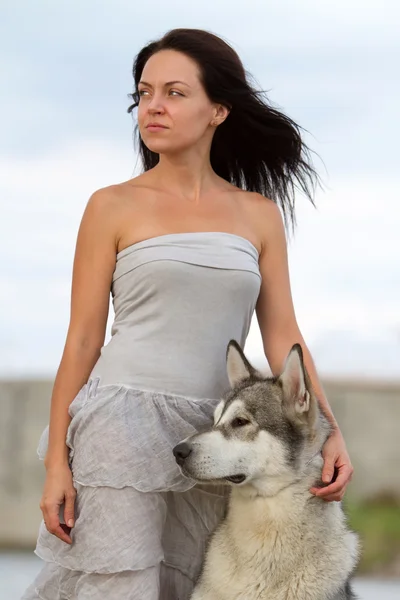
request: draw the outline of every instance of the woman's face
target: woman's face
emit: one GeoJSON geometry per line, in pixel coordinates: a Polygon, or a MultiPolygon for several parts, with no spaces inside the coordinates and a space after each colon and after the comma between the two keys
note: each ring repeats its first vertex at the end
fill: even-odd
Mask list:
{"type": "Polygon", "coordinates": [[[138,87],[139,94],[138,121],[140,133],[143,141],[150,150],[158,154],[181,152],[197,144],[203,139],[210,142],[216,126],[210,126],[211,121],[218,123],[222,122],[228,113],[227,109],[210,101],[199,79],[199,70],[197,64],[184,54],[173,50],[163,50],[153,55],[145,64],[138,87]],[[153,131],[147,127],[150,122],[155,122],[165,126],[165,128],[153,131]]]}

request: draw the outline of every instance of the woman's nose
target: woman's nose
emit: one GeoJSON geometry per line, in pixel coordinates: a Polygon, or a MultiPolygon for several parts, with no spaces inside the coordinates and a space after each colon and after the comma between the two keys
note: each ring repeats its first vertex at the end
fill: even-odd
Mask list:
{"type": "Polygon", "coordinates": [[[154,113],[160,113],[164,112],[164,107],[162,101],[159,97],[160,96],[153,96],[150,100],[147,107],[149,112],[154,113]]]}

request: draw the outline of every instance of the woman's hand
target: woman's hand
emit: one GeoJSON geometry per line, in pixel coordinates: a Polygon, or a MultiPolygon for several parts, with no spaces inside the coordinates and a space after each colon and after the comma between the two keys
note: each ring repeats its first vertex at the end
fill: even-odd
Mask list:
{"type": "Polygon", "coordinates": [[[76,491],[73,485],[72,472],[67,464],[62,466],[52,467],[48,469],[42,498],[40,503],[40,507],[46,527],[49,532],[68,544],[72,544],[72,540],[69,534],[74,524],[74,508],[76,491]],[[60,507],[65,502],[64,511],[64,520],[66,524],[62,524],[59,517],[60,507]]]}
{"type": "Polygon", "coordinates": [[[322,481],[325,483],[333,482],[325,487],[319,488],[311,488],[310,492],[326,501],[341,501],[344,495],[346,487],[353,475],[353,468],[346,447],[344,440],[339,428],[335,428],[323,447],[322,454],[324,460],[324,464],[322,472],[322,481]]]}

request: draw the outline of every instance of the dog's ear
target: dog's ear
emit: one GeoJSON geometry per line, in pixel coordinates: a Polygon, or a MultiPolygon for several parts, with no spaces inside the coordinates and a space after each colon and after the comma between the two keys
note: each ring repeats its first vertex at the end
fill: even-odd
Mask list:
{"type": "Polygon", "coordinates": [[[246,358],[240,346],[235,340],[231,340],[228,345],[227,350],[227,372],[229,381],[232,388],[244,380],[252,377],[253,376],[257,376],[257,371],[252,366],[246,358]]]}
{"type": "Polygon", "coordinates": [[[292,348],[285,362],[283,371],[279,378],[282,385],[285,403],[293,407],[296,413],[300,415],[308,412],[310,408],[311,396],[307,388],[308,378],[304,366],[302,350],[300,344],[295,344],[292,348]]]}

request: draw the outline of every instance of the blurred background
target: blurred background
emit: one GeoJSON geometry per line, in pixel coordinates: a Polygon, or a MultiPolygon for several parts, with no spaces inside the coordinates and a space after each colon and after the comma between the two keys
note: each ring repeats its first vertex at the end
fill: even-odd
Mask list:
{"type": "MultiPolygon", "coordinates": [[[[0,146],[0,409],[0,599],[16,600],[41,566],[33,551],[41,516],[39,505],[45,472],[35,453],[38,439],[47,423],[52,382],[61,357],[68,324],[72,263],[77,230],[86,202],[95,189],[126,180],[140,172],[132,141],[133,121],[126,111],[132,89],[131,62],[141,47],[174,27],[206,28],[232,44],[260,89],[267,90],[269,99],[304,128],[306,141],[319,156],[313,159],[326,187],[316,194],[316,210],[299,194],[297,234],[289,240],[291,280],[298,321],[313,355],[326,392],[346,441],[356,471],[345,500],[351,526],[360,533],[364,549],[355,584],[360,598],[400,599],[400,241],[399,103],[400,9],[395,0],[338,0],[334,3],[311,0],[249,0],[245,3],[171,0],[167,3],[136,3],[128,0],[68,2],[0,0],[1,129],[0,146]]],[[[245,349],[257,367],[265,367],[259,331],[254,320],[245,349]]]]}

